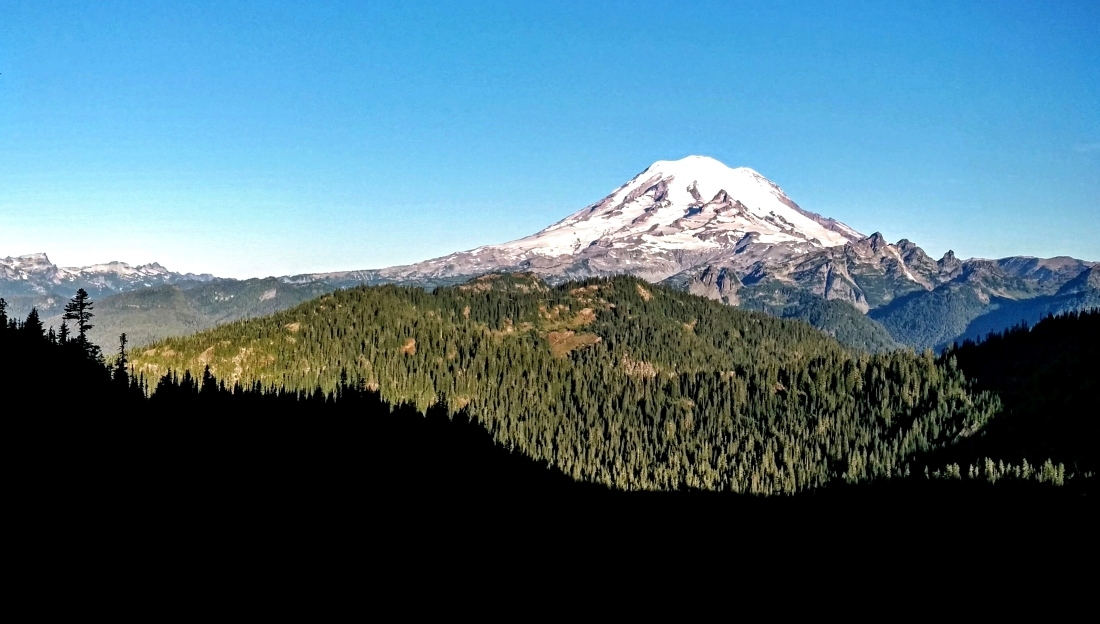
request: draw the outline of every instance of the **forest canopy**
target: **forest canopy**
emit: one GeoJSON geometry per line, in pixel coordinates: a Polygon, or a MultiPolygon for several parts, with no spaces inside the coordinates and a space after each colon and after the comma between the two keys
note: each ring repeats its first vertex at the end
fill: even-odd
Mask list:
{"type": "MultiPolygon", "coordinates": [[[[134,369],[150,379],[185,370],[197,377],[204,369],[228,384],[331,393],[342,385],[378,391],[386,402],[413,404],[422,412],[439,403],[452,413],[465,412],[503,446],[549,464],[576,479],[628,490],[702,489],[760,494],[796,493],[836,482],[856,483],[923,474],[944,476],[987,471],[984,456],[949,462],[942,450],[979,437],[1003,408],[998,393],[976,388],[952,357],[906,351],[872,354],[847,349],[804,323],[743,311],[627,277],[588,280],[550,287],[533,275],[494,274],[432,292],[393,286],[355,288],[334,293],[267,317],[232,323],[182,339],[167,339],[133,355],[134,369]]],[[[1021,457],[1011,464],[994,457],[991,475],[1043,475],[1036,467],[1048,457],[1021,457]]]]}

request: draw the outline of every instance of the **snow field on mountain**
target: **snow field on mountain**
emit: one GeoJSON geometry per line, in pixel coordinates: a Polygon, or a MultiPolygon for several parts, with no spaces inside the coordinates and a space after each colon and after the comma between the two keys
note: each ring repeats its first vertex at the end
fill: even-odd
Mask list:
{"type": "Polygon", "coordinates": [[[523,256],[531,255],[556,256],[577,254],[593,243],[613,248],[638,248],[651,251],[674,250],[698,251],[730,247],[749,233],[755,233],[758,245],[793,244],[799,249],[839,246],[863,236],[838,223],[849,235],[830,229],[800,212],[779,188],[750,168],[731,168],[709,157],[691,156],[676,161],[658,161],[607,197],[534,235],[493,248],[523,256]]]}

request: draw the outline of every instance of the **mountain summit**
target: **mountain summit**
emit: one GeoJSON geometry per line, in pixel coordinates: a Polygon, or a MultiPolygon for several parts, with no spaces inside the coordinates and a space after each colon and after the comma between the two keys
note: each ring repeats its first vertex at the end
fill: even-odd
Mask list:
{"type": "Polygon", "coordinates": [[[487,246],[404,267],[395,267],[377,272],[378,278],[401,280],[445,280],[500,270],[536,272],[553,282],[585,277],[629,273],[651,281],[661,281],[693,267],[718,262],[735,254],[743,267],[762,260],[779,261],[816,250],[837,247],[863,239],[863,235],[843,224],[800,208],[779,187],[751,168],[731,168],[708,156],[691,156],[678,160],[656,162],[603,199],[528,237],[504,244],[487,246]]]}
{"type": "Polygon", "coordinates": [[[677,161],[658,161],[607,197],[532,236],[498,247],[517,252],[550,257],[579,254],[592,245],[614,249],[642,249],[654,252],[677,250],[692,253],[719,253],[750,239],[759,244],[787,245],[798,251],[841,245],[864,237],[845,225],[802,210],[777,186],[752,169],[728,167],[714,159],[702,156],[691,156],[677,161]]]}

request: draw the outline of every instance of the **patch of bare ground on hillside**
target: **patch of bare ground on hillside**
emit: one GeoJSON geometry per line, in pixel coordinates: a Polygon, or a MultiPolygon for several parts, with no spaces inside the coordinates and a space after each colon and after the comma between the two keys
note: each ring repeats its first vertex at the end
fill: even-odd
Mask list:
{"type": "Polygon", "coordinates": [[[547,339],[549,343],[552,354],[556,357],[566,357],[571,352],[597,343],[601,341],[600,337],[594,334],[588,333],[577,333],[571,330],[566,330],[562,331],[552,331],[547,334],[547,339]]]}
{"type": "Polygon", "coordinates": [[[615,304],[611,303],[605,299],[598,296],[601,286],[596,284],[587,286],[570,289],[569,294],[579,302],[583,306],[595,309],[608,310],[615,308],[615,304]]]}
{"type": "Polygon", "coordinates": [[[194,358],[194,362],[198,367],[202,367],[208,365],[213,361],[214,355],[214,348],[212,345],[194,358]]]}
{"type": "Polygon", "coordinates": [[[585,307],[573,315],[568,306],[558,304],[549,309],[544,305],[539,308],[540,317],[543,321],[543,329],[550,330],[577,329],[592,324],[596,319],[595,311],[591,308],[585,307]]]}
{"type": "Polygon", "coordinates": [[[593,323],[596,319],[596,314],[592,308],[583,308],[576,314],[575,321],[578,325],[583,326],[593,323]]]}
{"type": "Polygon", "coordinates": [[[623,371],[627,376],[654,378],[658,375],[658,370],[655,365],[649,362],[639,360],[635,360],[628,355],[624,354],[621,359],[620,364],[623,371]]]}
{"type": "Polygon", "coordinates": [[[574,288],[570,290],[570,294],[575,297],[581,298],[594,296],[599,290],[601,286],[593,284],[585,287],[574,288]]]}
{"type": "Polygon", "coordinates": [[[642,285],[638,284],[637,288],[639,295],[643,300],[647,302],[651,300],[653,296],[650,291],[643,287],[642,285]]]}
{"type": "Polygon", "coordinates": [[[403,345],[400,350],[401,353],[409,355],[415,355],[417,351],[417,341],[413,338],[408,338],[403,345]]]}
{"type": "Polygon", "coordinates": [[[461,291],[485,292],[493,289],[493,282],[501,278],[500,274],[487,274],[474,279],[464,284],[459,285],[457,288],[461,291]]]}

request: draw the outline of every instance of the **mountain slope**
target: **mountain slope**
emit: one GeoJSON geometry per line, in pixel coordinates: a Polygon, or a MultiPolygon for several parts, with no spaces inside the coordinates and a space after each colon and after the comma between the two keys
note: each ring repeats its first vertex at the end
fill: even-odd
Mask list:
{"type": "MultiPolygon", "coordinates": [[[[403,282],[463,278],[496,271],[533,271],[555,284],[568,279],[629,273],[651,281],[660,281],[686,269],[735,257],[744,266],[758,260],[787,258],[813,250],[844,245],[864,237],[843,224],[803,210],[767,179],[749,168],[732,169],[709,157],[692,156],[676,161],[659,161],[601,200],[531,236],[505,244],[487,246],[411,265],[360,273],[365,282],[403,282]]],[[[302,279],[330,280],[347,273],[297,276],[302,279]]]]}
{"type": "Polygon", "coordinates": [[[1065,314],[1043,320],[1031,327],[1020,327],[988,336],[981,343],[967,342],[950,349],[949,354],[979,389],[997,392],[1004,402],[1005,411],[986,430],[984,435],[969,442],[984,454],[1015,462],[1050,457],[1080,472],[1095,472],[1099,466],[1100,420],[1095,417],[1099,377],[1096,373],[1096,359],[1100,349],[1100,307],[1090,312],[1065,314]]]}
{"type": "Polygon", "coordinates": [[[869,316],[882,323],[897,340],[918,349],[928,348],[941,349],[956,341],[979,339],[990,333],[1002,331],[1021,323],[1033,325],[1046,316],[1100,307],[1100,267],[1068,258],[1045,260],[1030,258],[1009,258],[997,261],[976,260],[965,263],[956,278],[930,291],[916,291],[870,312],[869,316]],[[1050,264],[1059,267],[1060,271],[1049,271],[1050,264]]]}
{"type": "Polygon", "coordinates": [[[343,383],[378,390],[387,402],[416,404],[421,411],[440,401],[452,411],[465,410],[502,445],[554,466],[573,478],[629,490],[709,489],[765,494],[792,493],[839,482],[863,482],[923,470],[919,456],[978,432],[998,409],[994,396],[969,392],[965,378],[947,362],[903,351],[877,355],[856,354],[803,323],[745,311],[629,277],[587,280],[551,287],[533,275],[490,274],[462,286],[433,290],[387,286],[343,290],[268,317],[227,324],[192,336],[165,340],[133,354],[135,369],[152,378],[187,369],[198,375],[205,369],[231,384],[274,386],[293,390],[336,389],[343,383]]]}

